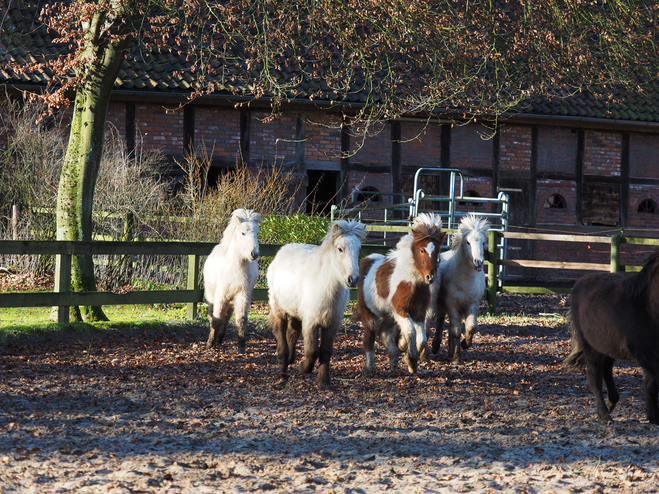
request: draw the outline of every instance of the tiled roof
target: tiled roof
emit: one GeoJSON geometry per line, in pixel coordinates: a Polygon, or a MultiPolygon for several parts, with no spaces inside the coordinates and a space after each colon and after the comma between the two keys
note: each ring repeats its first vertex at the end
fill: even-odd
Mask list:
{"type": "MultiPolygon", "coordinates": [[[[27,74],[16,73],[8,67],[15,64],[20,66],[38,59],[52,59],[60,54],[63,46],[53,42],[55,36],[36,20],[38,16],[37,7],[25,7],[26,3],[0,1],[0,83],[12,85],[43,87],[53,76],[53,72],[47,65],[41,70],[27,74]]],[[[571,94],[559,92],[555,95],[544,95],[534,97],[516,107],[516,113],[523,115],[589,118],[635,122],[659,122],[659,90],[622,94],[614,89],[592,89],[571,94]]],[[[147,53],[137,52],[125,59],[115,85],[116,90],[145,91],[155,95],[188,94],[192,91],[195,76],[184,59],[169,53],[147,53]]],[[[354,104],[366,102],[369,96],[362,88],[362,82],[358,75],[344,93],[330,88],[322,77],[323,68],[313,70],[319,75],[312,77],[306,75],[294,85],[289,94],[290,98],[297,100],[307,100],[313,93],[316,102],[329,101],[354,104]]],[[[240,53],[229,53],[232,62],[224,61],[224,79],[216,80],[219,94],[250,94],[249,76],[258,78],[260,67],[248,69],[240,59],[240,53]]],[[[278,69],[272,69],[268,75],[288,84],[299,75],[291,67],[283,54],[276,60],[278,69]]],[[[376,87],[369,95],[377,99],[378,93],[376,87]]],[[[211,62],[215,68],[220,67],[221,61],[217,60],[211,62]]]]}

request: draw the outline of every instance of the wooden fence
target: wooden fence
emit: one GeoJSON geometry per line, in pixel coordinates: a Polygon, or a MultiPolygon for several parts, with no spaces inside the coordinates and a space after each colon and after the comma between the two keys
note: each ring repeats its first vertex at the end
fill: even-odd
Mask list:
{"type": "MultiPolygon", "coordinates": [[[[54,292],[48,293],[0,293],[0,307],[57,307],[58,323],[69,323],[69,306],[108,305],[170,303],[187,303],[186,319],[193,320],[197,317],[197,304],[203,301],[203,290],[199,288],[200,276],[200,257],[208,255],[216,244],[204,242],[129,242],[107,241],[80,242],[66,241],[10,241],[0,241],[0,254],[11,255],[56,255],[56,275],[54,292]],[[111,255],[115,256],[136,255],[147,255],[188,256],[186,290],[166,290],[134,291],[120,294],[109,292],[71,292],[71,262],[74,255],[111,255]]],[[[273,257],[282,245],[260,244],[260,256],[273,257]]],[[[361,251],[364,256],[375,252],[384,253],[388,251],[390,247],[365,245],[361,251]]],[[[255,289],[253,295],[255,302],[268,300],[267,289],[255,289]]],[[[356,298],[353,290],[350,297],[356,298]]]]}
{"type": "MultiPolygon", "coordinates": [[[[187,319],[192,320],[197,317],[197,304],[203,301],[203,290],[199,288],[200,274],[200,257],[208,255],[216,243],[194,242],[124,242],[110,241],[96,242],[42,241],[0,241],[0,254],[11,255],[56,255],[57,275],[53,292],[27,293],[0,293],[0,307],[58,307],[58,323],[68,323],[70,306],[170,303],[187,303],[187,319]],[[71,260],[74,255],[147,255],[188,256],[186,290],[135,291],[121,294],[109,292],[72,292],[70,288],[71,280],[71,260]]],[[[498,286],[496,275],[499,265],[529,268],[607,271],[613,272],[639,270],[634,266],[621,266],[620,261],[620,244],[659,245],[659,239],[629,238],[618,235],[609,237],[570,235],[535,234],[489,231],[489,248],[486,258],[488,266],[488,285],[485,295],[490,315],[496,313],[496,291],[535,293],[568,293],[569,289],[534,287],[498,286]],[[581,242],[611,244],[610,264],[574,262],[523,260],[501,260],[497,251],[497,240],[502,234],[504,238],[540,241],[581,242]]],[[[262,257],[273,257],[281,245],[261,244],[260,249],[262,257]]],[[[385,246],[363,245],[362,255],[387,252],[390,248],[385,246]]],[[[267,301],[267,289],[254,289],[253,301],[267,301]]],[[[356,299],[356,290],[351,290],[351,299],[356,299]]]]}
{"type": "Polygon", "coordinates": [[[488,272],[488,285],[486,291],[486,299],[488,303],[488,312],[492,314],[496,313],[496,293],[500,291],[506,293],[570,293],[572,288],[560,288],[521,286],[497,286],[496,274],[499,265],[523,268],[604,271],[611,272],[638,271],[640,266],[623,266],[620,261],[620,244],[627,244],[659,246],[659,239],[625,237],[621,235],[603,236],[577,235],[541,234],[489,231],[488,272]],[[591,263],[579,262],[500,259],[496,247],[499,235],[509,239],[540,241],[565,242],[597,243],[610,245],[610,263],[591,263]]]}

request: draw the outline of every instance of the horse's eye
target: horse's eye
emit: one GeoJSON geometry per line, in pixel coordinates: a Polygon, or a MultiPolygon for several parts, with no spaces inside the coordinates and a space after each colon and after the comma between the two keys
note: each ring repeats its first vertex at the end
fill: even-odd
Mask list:
{"type": "Polygon", "coordinates": [[[420,251],[421,253],[425,253],[425,249],[423,248],[421,248],[420,251]]]}
{"type": "Polygon", "coordinates": [[[243,236],[247,234],[245,232],[241,232],[243,236]]]}
{"type": "Polygon", "coordinates": [[[338,247],[338,251],[341,253],[345,252],[344,251],[344,249],[342,247],[338,247]]]}

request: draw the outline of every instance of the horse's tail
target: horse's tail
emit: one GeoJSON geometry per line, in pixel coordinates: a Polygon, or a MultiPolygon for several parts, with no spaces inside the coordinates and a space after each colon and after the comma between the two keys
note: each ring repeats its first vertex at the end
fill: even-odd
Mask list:
{"type": "Polygon", "coordinates": [[[571,331],[571,341],[572,347],[570,352],[567,357],[563,361],[561,367],[566,370],[570,370],[572,371],[581,369],[586,366],[582,346],[577,335],[577,328],[571,313],[569,315],[571,331]]]}

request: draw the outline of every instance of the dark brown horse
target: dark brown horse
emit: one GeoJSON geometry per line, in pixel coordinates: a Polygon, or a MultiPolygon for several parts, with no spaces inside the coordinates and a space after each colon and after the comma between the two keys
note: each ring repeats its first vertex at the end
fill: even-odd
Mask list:
{"type": "Polygon", "coordinates": [[[588,382],[595,397],[598,417],[601,422],[610,422],[610,414],[620,397],[613,380],[613,365],[616,360],[636,361],[644,371],[643,384],[647,416],[650,423],[659,424],[658,384],[659,380],[659,250],[648,258],[640,272],[632,276],[616,273],[601,273],[584,276],[574,286],[571,297],[572,350],[564,362],[564,367],[572,369],[586,366],[588,382]],[[607,389],[607,401],[603,397],[602,379],[607,389]]]}

